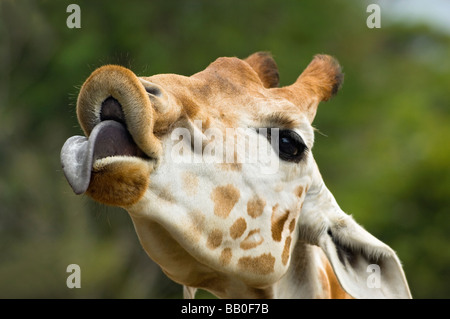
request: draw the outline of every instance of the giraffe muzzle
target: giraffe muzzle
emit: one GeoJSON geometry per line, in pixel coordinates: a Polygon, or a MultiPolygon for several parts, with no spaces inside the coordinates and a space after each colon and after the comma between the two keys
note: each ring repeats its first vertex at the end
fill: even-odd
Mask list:
{"type": "Polygon", "coordinates": [[[117,156],[126,156],[146,158],[146,156],[134,142],[131,136],[123,124],[113,120],[106,120],[95,126],[89,138],[82,136],[74,136],[68,139],[63,146],[61,153],[61,161],[64,174],[73,190],[77,194],[81,194],[86,192],[90,182],[93,163],[98,160],[108,157],[117,156]]]}
{"type": "Polygon", "coordinates": [[[146,155],[152,158],[158,158],[161,152],[161,144],[158,139],[154,136],[153,131],[155,120],[155,111],[148,93],[143,81],[136,76],[131,70],[120,66],[112,65],[106,65],[95,70],[83,85],[80,91],[77,102],[77,114],[78,120],[86,136],[89,136],[94,127],[103,120],[112,119],[120,122],[124,124],[138,146],[146,155]]]}
{"type": "Polygon", "coordinates": [[[153,135],[154,111],[146,89],[139,78],[131,71],[123,67],[108,65],[95,70],[82,86],[77,100],[77,112],[78,120],[86,136],[73,136],[66,141],[61,150],[61,164],[66,178],[75,193],[80,194],[85,193],[90,185],[96,161],[109,157],[124,158],[137,157],[145,160],[158,159],[161,149],[161,144],[153,135]]]}

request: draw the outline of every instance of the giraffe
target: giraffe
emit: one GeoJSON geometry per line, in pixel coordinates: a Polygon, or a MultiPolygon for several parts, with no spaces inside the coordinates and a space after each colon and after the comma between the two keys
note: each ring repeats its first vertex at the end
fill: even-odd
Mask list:
{"type": "Polygon", "coordinates": [[[220,298],[411,298],[407,281],[398,257],[391,248],[373,236],[341,209],[325,184],[313,156],[314,130],[312,125],[319,103],[328,100],[338,92],[343,80],[343,73],[336,59],[328,55],[316,55],[293,84],[280,87],[277,64],[269,53],[257,52],[244,59],[233,57],[220,57],[203,70],[190,76],[167,74],[139,77],[129,69],[115,65],[105,65],[95,70],[81,87],[76,106],[77,118],[85,136],[73,136],[66,141],[61,151],[61,162],[65,176],[76,194],[86,194],[100,203],[124,208],[129,214],[142,247],[170,279],[182,285],[184,298],[194,298],[197,289],[205,289],[220,298]],[[255,144],[264,151],[252,161],[238,160],[240,153],[232,146],[239,144],[250,147],[255,144]],[[371,266],[378,268],[379,280],[377,285],[370,284],[371,266]]]}

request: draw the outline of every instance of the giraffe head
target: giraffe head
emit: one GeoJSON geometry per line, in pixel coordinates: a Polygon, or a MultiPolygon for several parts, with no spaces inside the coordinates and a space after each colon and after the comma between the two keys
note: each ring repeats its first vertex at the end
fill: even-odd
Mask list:
{"type": "Polygon", "coordinates": [[[291,86],[279,87],[277,65],[268,53],[256,53],[243,60],[236,58],[219,58],[204,70],[189,77],[172,74],[139,77],[128,69],[110,64],[95,70],[81,88],[77,103],[77,116],[85,135],[72,137],[64,144],[61,155],[64,173],[76,194],[86,193],[100,203],[123,207],[130,215],[143,248],[171,279],[186,286],[206,289],[220,297],[281,297],[284,287],[295,281],[300,286],[292,289],[302,291],[301,296],[321,295],[314,280],[320,284],[320,278],[305,280],[313,274],[301,265],[317,265],[320,258],[327,258],[342,288],[353,297],[410,297],[409,290],[399,261],[393,250],[371,235],[341,210],[324,183],[312,154],[314,135],[312,124],[319,102],[327,100],[337,92],[343,79],[340,67],[336,60],[326,55],[317,55],[291,86]],[[367,288],[368,268],[372,263],[379,266],[382,284],[375,289],[367,288]]]}

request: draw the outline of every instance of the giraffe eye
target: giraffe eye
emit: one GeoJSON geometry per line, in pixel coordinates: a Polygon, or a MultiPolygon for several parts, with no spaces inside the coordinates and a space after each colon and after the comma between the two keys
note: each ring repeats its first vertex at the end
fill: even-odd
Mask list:
{"type": "Polygon", "coordinates": [[[285,129],[287,130],[276,129],[274,132],[273,129],[265,129],[259,129],[259,133],[264,134],[267,138],[269,142],[275,150],[280,158],[285,161],[297,163],[301,161],[308,150],[307,146],[301,136],[294,131],[285,129]]]}
{"type": "Polygon", "coordinates": [[[297,163],[303,159],[304,155],[307,150],[307,147],[304,142],[300,135],[295,132],[291,130],[280,130],[278,140],[278,154],[281,159],[286,161],[293,162],[297,163]]]}

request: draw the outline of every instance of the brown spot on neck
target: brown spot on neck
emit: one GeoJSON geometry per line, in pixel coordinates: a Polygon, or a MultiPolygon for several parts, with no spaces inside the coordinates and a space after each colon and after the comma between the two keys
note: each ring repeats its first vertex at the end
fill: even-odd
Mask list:
{"type": "Polygon", "coordinates": [[[271,223],[272,238],[276,241],[281,241],[283,228],[284,228],[284,225],[287,220],[289,216],[290,211],[286,210],[282,215],[279,214],[278,209],[278,204],[276,204],[273,208],[272,212],[271,223]]]}
{"type": "Polygon", "coordinates": [[[269,253],[267,254],[263,254],[257,257],[241,257],[238,261],[238,265],[241,269],[245,271],[252,272],[259,275],[266,275],[272,273],[274,270],[275,258],[269,253]]]}
{"type": "Polygon", "coordinates": [[[240,245],[241,249],[247,250],[258,246],[264,241],[263,237],[258,233],[260,233],[260,229],[254,229],[249,232],[246,238],[242,241],[240,245]]]}
{"type": "Polygon", "coordinates": [[[298,197],[300,198],[303,194],[304,190],[303,186],[298,186],[295,190],[294,194],[298,197]]]}
{"type": "Polygon", "coordinates": [[[236,220],[230,228],[230,235],[232,239],[236,239],[240,237],[245,232],[247,225],[245,219],[241,217],[236,220]]]}
{"type": "Polygon", "coordinates": [[[240,193],[239,190],[230,184],[229,185],[216,187],[212,192],[211,197],[214,203],[214,215],[224,218],[228,217],[235,204],[237,203],[240,197],[240,193]]]}
{"type": "Polygon", "coordinates": [[[208,236],[207,243],[207,247],[211,249],[215,249],[215,248],[219,247],[222,242],[222,240],[223,236],[221,231],[217,229],[214,229],[208,236]]]}
{"type": "Polygon", "coordinates": [[[290,248],[291,242],[292,240],[290,236],[288,238],[287,236],[284,247],[282,254],[282,261],[283,265],[286,265],[289,259],[290,252],[290,248]]]}
{"type": "Polygon", "coordinates": [[[221,253],[220,260],[221,264],[225,266],[225,265],[229,264],[230,261],[232,257],[232,252],[230,248],[224,248],[221,253]]]}
{"type": "Polygon", "coordinates": [[[258,217],[258,216],[262,215],[264,208],[266,204],[265,200],[261,198],[256,195],[247,203],[247,211],[248,215],[254,218],[258,217]]]}

